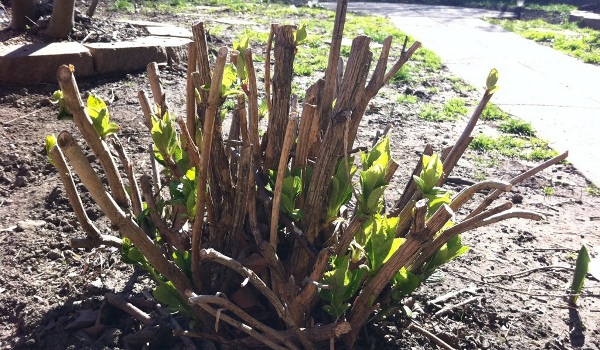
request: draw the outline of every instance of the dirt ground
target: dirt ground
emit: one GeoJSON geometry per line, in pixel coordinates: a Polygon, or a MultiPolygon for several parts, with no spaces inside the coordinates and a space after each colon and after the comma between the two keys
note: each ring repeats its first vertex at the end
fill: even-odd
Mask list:
{"type": "MultiPolygon", "coordinates": [[[[106,303],[106,293],[115,293],[156,317],[158,308],[149,297],[150,278],[120,262],[120,253],[115,248],[100,248],[89,251],[69,248],[69,238],[84,236],[68,203],[56,170],[46,161],[44,136],[66,130],[77,134],[71,120],[56,120],[57,112],[47,100],[58,84],[30,86],[0,86],[0,349],[179,349],[185,346],[163,322],[149,330],[131,317],[106,303]]],[[[511,200],[517,208],[533,210],[545,215],[545,221],[512,220],[463,235],[463,240],[472,250],[443,268],[418,290],[411,301],[414,322],[456,348],[471,349],[600,349],[600,282],[589,274],[578,308],[570,308],[565,299],[570,285],[577,252],[584,243],[595,258],[600,254],[600,197],[591,196],[586,190],[589,184],[570,163],[549,168],[518,186],[499,200],[511,200]],[[543,192],[549,187],[555,188],[553,196],[543,192]],[[431,302],[441,296],[450,296],[445,301],[431,302]]],[[[455,90],[449,73],[445,67],[441,73],[426,74],[418,82],[396,84],[375,99],[363,121],[357,146],[371,145],[377,131],[392,125],[393,155],[400,165],[386,199],[390,202],[399,196],[425,144],[429,143],[438,149],[453,143],[466,123],[466,117],[457,122],[426,122],[418,117],[419,105],[426,101],[440,102],[452,96],[466,97],[472,111],[481,91],[455,90]],[[388,97],[395,92],[412,94],[419,97],[419,104],[398,104],[388,97]]],[[[137,101],[138,89],[149,90],[144,72],[133,72],[125,76],[107,77],[78,81],[82,95],[93,93],[108,101],[112,120],[121,126],[120,136],[133,160],[137,173],[147,173],[149,164],[145,151],[150,142],[137,101]]],[[[435,345],[413,328],[406,328],[406,317],[393,315],[362,332],[361,346],[366,349],[435,349],[435,345]]],[[[508,180],[535,164],[530,162],[469,151],[453,175],[461,179],[492,178],[508,180]]],[[[166,67],[161,72],[168,99],[178,115],[184,114],[185,67],[166,67]]],[[[89,207],[88,214],[105,232],[114,234],[99,210],[91,204],[84,188],[79,186],[89,207]]],[[[183,24],[189,19],[173,15],[159,20],[183,24]]],[[[448,187],[457,192],[466,185],[456,180],[448,187]]],[[[198,349],[212,349],[211,345],[195,340],[198,349]]],[[[457,215],[466,213],[475,206],[475,201],[457,215]]],[[[483,122],[476,132],[491,126],[483,122]]]]}

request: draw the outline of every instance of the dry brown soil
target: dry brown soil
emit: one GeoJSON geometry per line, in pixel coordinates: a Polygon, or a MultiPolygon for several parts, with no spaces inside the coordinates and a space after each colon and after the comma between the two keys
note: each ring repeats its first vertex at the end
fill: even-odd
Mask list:
{"type": "MultiPolygon", "coordinates": [[[[0,349],[141,349],[144,343],[155,349],[182,348],[182,342],[172,336],[165,322],[150,330],[104,301],[106,293],[117,293],[156,317],[156,305],[148,301],[149,277],[120,262],[119,252],[114,249],[100,248],[88,251],[69,248],[68,240],[83,234],[71,210],[56,171],[47,161],[44,148],[44,136],[66,130],[77,133],[71,121],[56,119],[57,112],[48,102],[48,98],[59,86],[52,84],[33,86],[0,86],[0,349]]],[[[594,257],[600,255],[600,198],[586,193],[588,183],[571,164],[560,164],[539,174],[519,185],[499,200],[512,201],[517,208],[535,210],[547,216],[542,222],[512,220],[463,235],[463,240],[472,250],[448,265],[421,287],[410,302],[415,322],[456,348],[473,349],[600,349],[600,282],[589,275],[578,308],[569,308],[564,298],[569,288],[577,250],[585,243],[594,257]],[[437,297],[468,289],[444,302],[430,304],[437,297]],[[442,307],[453,307],[441,316],[434,316],[442,307]],[[545,187],[554,187],[554,195],[544,195],[545,187]],[[518,273],[535,268],[541,269],[523,274],[518,273]]],[[[367,146],[372,142],[376,132],[391,123],[394,155],[400,167],[389,190],[388,201],[397,198],[427,142],[439,149],[453,142],[467,121],[432,123],[418,119],[418,109],[427,101],[440,102],[455,95],[466,98],[472,110],[481,92],[454,89],[446,68],[438,73],[425,73],[415,82],[397,84],[375,99],[363,122],[357,146],[367,146]],[[397,104],[390,95],[406,92],[418,96],[418,104],[397,104]]],[[[82,94],[94,93],[108,101],[112,120],[121,126],[120,136],[133,158],[138,173],[148,173],[148,163],[144,150],[150,142],[144,127],[136,95],[139,89],[149,90],[144,72],[133,72],[127,76],[105,77],[78,82],[82,94]]],[[[361,347],[375,349],[434,349],[433,343],[413,329],[407,330],[405,317],[393,315],[362,332],[361,347]]],[[[466,179],[487,177],[508,180],[534,164],[530,162],[469,151],[454,175],[466,179]]],[[[170,103],[178,114],[183,113],[184,70],[170,67],[161,72],[170,103]]],[[[84,188],[79,186],[89,207],[88,213],[106,233],[112,232],[101,212],[91,204],[84,188]]],[[[172,16],[164,20],[184,23],[188,18],[172,16]]],[[[465,185],[453,183],[449,188],[458,192],[465,185]]],[[[212,349],[210,345],[196,340],[198,348],[212,349]]],[[[463,216],[474,203],[458,214],[463,216]]]]}

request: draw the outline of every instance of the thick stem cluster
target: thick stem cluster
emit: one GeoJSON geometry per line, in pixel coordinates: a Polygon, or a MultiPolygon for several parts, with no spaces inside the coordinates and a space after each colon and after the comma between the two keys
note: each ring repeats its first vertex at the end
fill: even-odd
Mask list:
{"type": "MultiPolygon", "coordinates": [[[[327,218],[333,177],[340,160],[348,160],[362,118],[370,101],[420,46],[420,42],[403,43],[399,58],[388,68],[392,37],[385,40],[375,67],[368,36],[354,38],[344,70],[340,54],[347,0],[339,0],[335,21],[328,66],[325,77],[311,86],[299,107],[291,92],[294,56],[297,49],[295,27],[273,25],[267,50],[265,93],[269,107],[269,125],[262,138],[259,129],[259,92],[252,50],[231,52],[225,47],[220,48],[211,70],[203,22],[193,25],[194,43],[190,45],[186,92],[186,118],[180,118],[163,132],[179,128],[169,147],[150,146],[150,152],[165,168],[136,179],[134,166],[116,136],[108,144],[94,128],[81,98],[71,70],[65,65],[58,70],[58,77],[65,99],[84,140],[98,157],[108,184],[106,188],[78,144],[68,132],[60,133],[57,146],[50,153],[58,169],[77,217],[87,235],[86,239],[72,241],[73,246],[121,245],[121,241],[113,236],[102,235],[86,215],[65,158],[113,225],[138,248],[162,280],[172,282],[181,298],[195,312],[206,337],[218,340],[231,333],[214,331],[214,323],[221,321],[248,336],[234,341],[244,346],[261,345],[276,349],[313,348],[316,342],[341,338],[347,348],[354,348],[360,331],[379,305],[388,302],[390,284],[400,268],[418,274],[443,246],[462,232],[513,217],[540,220],[539,214],[511,209],[510,202],[488,209],[494,199],[525,178],[563,159],[562,155],[508,182],[486,181],[467,188],[433,213],[428,213],[428,203],[414,181],[409,181],[400,199],[383,216],[399,218],[393,238],[405,239],[378,270],[359,279],[359,287],[349,300],[351,306],[343,316],[348,322],[322,316],[319,291],[332,287],[321,283],[335,258],[347,256],[357,237],[374,217],[358,211],[334,220],[327,218]],[[229,57],[234,62],[244,57],[247,79],[240,82],[244,92],[235,96],[234,118],[228,137],[224,135],[221,122],[222,106],[225,100],[223,78],[229,57]],[[481,190],[493,190],[477,209],[450,229],[445,226],[456,211],[481,190]],[[170,183],[178,183],[190,191],[184,201],[166,198],[161,186],[161,175],[170,183]],[[134,219],[145,213],[156,228],[161,244],[151,238],[146,226],[134,219]],[[190,252],[189,270],[169,258],[185,251],[190,252]],[[115,149],[125,172],[122,178],[108,145],[115,149]],[[274,71],[271,85],[270,48],[274,43],[274,71]],[[253,312],[257,309],[271,313],[259,320],[253,312]],[[238,297],[245,290],[247,294],[243,304],[238,297]],[[309,328],[311,321],[327,325],[309,328]],[[169,153],[175,143],[180,153],[169,153]],[[303,215],[295,217],[290,205],[303,215]],[[126,192],[123,177],[131,190],[126,192]],[[292,186],[299,180],[299,190],[292,186]]],[[[160,84],[158,66],[151,64],[148,68],[154,106],[144,90],[138,94],[145,124],[152,132],[168,121],[166,96],[160,84]]],[[[467,147],[474,127],[493,91],[487,89],[461,137],[443,156],[443,172],[436,185],[441,187],[467,147]]],[[[383,178],[387,185],[399,165],[390,159],[383,178]]],[[[420,160],[411,175],[418,176],[423,170],[420,160]]],[[[431,156],[433,149],[428,145],[422,154],[431,156]]],[[[349,179],[351,165],[345,164],[349,179]]]]}

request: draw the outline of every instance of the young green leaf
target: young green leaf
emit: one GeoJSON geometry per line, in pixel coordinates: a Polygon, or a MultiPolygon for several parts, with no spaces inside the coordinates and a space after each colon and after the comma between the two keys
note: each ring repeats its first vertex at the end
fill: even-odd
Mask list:
{"type": "Polygon", "coordinates": [[[353,165],[354,159],[349,157],[347,164],[344,158],[338,162],[336,166],[336,170],[331,180],[328,190],[328,196],[329,200],[327,214],[327,221],[330,222],[336,219],[342,206],[350,201],[352,197],[352,185],[351,180],[356,171],[356,167],[353,165]]]}
{"type": "Polygon", "coordinates": [[[191,266],[191,255],[189,251],[183,251],[185,252],[178,251],[176,251],[172,253],[173,260],[177,267],[184,272],[187,277],[191,280],[192,279],[191,266]]]}
{"type": "Polygon", "coordinates": [[[186,303],[180,296],[172,282],[169,281],[164,283],[160,283],[153,291],[153,295],[156,300],[165,306],[165,307],[170,313],[174,313],[179,312],[189,317],[194,317],[194,313],[186,303]]]}
{"type": "MultiPolygon", "coordinates": [[[[293,220],[300,220],[304,213],[299,209],[296,208],[296,201],[302,190],[302,184],[301,169],[294,169],[294,170],[287,172],[283,179],[280,207],[281,211],[289,215],[293,220]]],[[[269,173],[269,183],[265,187],[268,191],[272,192],[275,187],[275,183],[277,176],[276,171],[270,170],[269,173]]]]}
{"type": "Polygon", "coordinates": [[[435,186],[443,174],[443,164],[436,153],[433,156],[423,155],[423,168],[419,177],[423,180],[422,184],[423,188],[421,189],[423,193],[429,193],[435,186]]]}
{"type": "Polygon", "coordinates": [[[591,260],[587,249],[584,244],[579,251],[577,259],[571,287],[571,296],[568,302],[572,305],[576,305],[579,296],[583,288],[586,276],[588,272],[589,268],[589,264],[591,260]]]}
{"type": "Polygon", "coordinates": [[[320,296],[330,304],[323,307],[325,311],[337,319],[343,315],[348,309],[350,305],[347,301],[353,297],[359,288],[366,269],[362,268],[354,270],[349,270],[350,255],[345,255],[332,260],[332,269],[323,275],[322,284],[327,285],[329,288],[321,288],[319,291],[320,296]]]}
{"type": "Polygon", "coordinates": [[[50,102],[54,105],[58,105],[59,107],[59,113],[57,118],[60,120],[65,119],[72,119],[72,115],[68,110],[66,106],[66,102],[64,99],[64,95],[62,91],[60,90],[56,90],[50,99],[50,102]]]}
{"type": "Polygon", "coordinates": [[[493,68],[490,72],[487,78],[486,83],[486,87],[489,92],[492,93],[492,90],[496,91],[495,90],[499,75],[497,69],[493,68]]]}
{"type": "Polygon", "coordinates": [[[398,301],[402,298],[407,296],[413,293],[420,285],[422,281],[418,276],[409,271],[403,266],[394,277],[392,285],[392,300],[398,301]]]}
{"type": "Polygon", "coordinates": [[[365,222],[362,227],[365,232],[367,241],[365,245],[365,249],[369,263],[370,271],[372,275],[377,273],[388,257],[394,243],[395,229],[398,222],[398,218],[388,218],[384,216],[376,214],[365,222]]]}
{"type": "Polygon", "coordinates": [[[238,51],[239,55],[237,56],[236,67],[236,71],[238,78],[240,82],[244,82],[247,77],[246,65],[245,52],[249,45],[249,36],[243,36],[239,42],[233,40],[233,49],[238,51]]]}
{"type": "Polygon", "coordinates": [[[294,32],[294,41],[296,45],[300,44],[301,43],[307,38],[307,33],[306,26],[303,22],[298,29],[294,32]]]}
{"type": "Polygon", "coordinates": [[[54,165],[54,162],[50,155],[50,150],[51,152],[52,148],[56,146],[57,140],[55,136],[53,135],[48,135],[46,138],[45,143],[45,147],[48,160],[50,164],[54,165]]]}
{"type": "Polygon", "coordinates": [[[423,270],[423,275],[425,279],[431,275],[438,267],[465,253],[469,250],[469,247],[462,245],[462,241],[460,235],[455,236],[446,243],[425,266],[423,270]]]}
{"type": "Polygon", "coordinates": [[[87,107],[86,109],[92,121],[94,127],[99,136],[103,139],[107,136],[116,132],[119,130],[119,126],[115,123],[110,122],[109,113],[105,102],[101,99],[92,94],[89,95],[87,102],[87,107]]]}

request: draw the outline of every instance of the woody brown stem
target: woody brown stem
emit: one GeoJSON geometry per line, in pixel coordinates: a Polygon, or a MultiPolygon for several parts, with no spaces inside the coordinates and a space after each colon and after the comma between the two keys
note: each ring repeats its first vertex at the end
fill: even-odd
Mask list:
{"type": "Polygon", "coordinates": [[[163,237],[169,245],[180,251],[185,251],[185,246],[183,238],[178,233],[173,231],[168,225],[166,221],[162,218],[161,214],[158,210],[152,191],[150,181],[150,177],[144,174],[140,179],[142,192],[150,214],[153,223],[156,227],[161,237],[163,237]]]}
{"type": "Polygon", "coordinates": [[[148,97],[146,92],[142,90],[141,89],[138,93],[138,98],[140,105],[142,109],[144,120],[144,125],[149,129],[147,130],[151,131],[153,126],[152,121],[152,117],[153,113],[150,101],[148,97]]]}
{"type": "MultiPolygon", "coordinates": [[[[332,339],[336,339],[350,331],[350,323],[346,322],[341,322],[337,323],[333,323],[326,325],[314,326],[316,327],[302,329],[302,332],[306,334],[310,339],[316,342],[329,340],[332,339]]],[[[241,339],[235,342],[247,347],[253,348],[262,346],[259,342],[249,337],[241,339]]],[[[293,333],[289,331],[282,331],[278,334],[293,339],[297,339],[293,333]]]]}
{"type": "Polygon", "coordinates": [[[349,316],[352,329],[343,339],[347,347],[353,347],[358,335],[359,330],[363,326],[373,310],[370,300],[375,300],[392,278],[402,267],[406,267],[413,259],[413,258],[419,251],[424,243],[432,239],[434,234],[452,217],[453,213],[449,206],[444,205],[437,210],[426,223],[424,220],[427,208],[427,200],[420,200],[415,207],[415,223],[405,242],[392,255],[372,279],[368,280],[360,294],[355,300],[349,316]]]}
{"type": "Polygon", "coordinates": [[[279,25],[274,23],[272,23],[270,29],[269,36],[267,42],[265,50],[264,83],[265,97],[267,105],[268,115],[270,116],[272,113],[271,88],[271,53],[272,45],[275,33],[279,25]]]}
{"type": "Polygon", "coordinates": [[[223,46],[219,52],[215,66],[209,96],[208,108],[205,117],[203,131],[203,141],[201,155],[201,160],[197,175],[198,181],[196,211],[193,227],[192,246],[192,272],[194,285],[201,291],[200,254],[201,240],[206,200],[207,183],[211,150],[213,135],[213,130],[220,98],[220,92],[225,64],[228,50],[223,46]]]}
{"type": "Polygon", "coordinates": [[[277,229],[279,222],[280,205],[283,183],[287,168],[289,153],[294,142],[296,133],[297,117],[293,116],[289,121],[285,133],[283,146],[281,152],[273,196],[273,204],[271,216],[270,231],[270,243],[274,250],[277,246],[277,229]]]}
{"type": "Polygon", "coordinates": [[[166,112],[167,114],[167,109],[166,98],[164,90],[160,81],[160,74],[157,62],[152,62],[147,65],[147,72],[152,93],[154,102],[158,108],[157,113],[161,119],[166,112]]]}
{"type": "Polygon", "coordinates": [[[191,42],[188,46],[188,60],[186,78],[186,123],[188,131],[189,131],[195,135],[196,129],[196,112],[195,87],[193,81],[193,72],[195,71],[197,58],[197,51],[195,42],[191,42]]]}
{"type": "Polygon", "coordinates": [[[57,169],[66,193],[78,221],[88,237],[88,241],[95,242],[97,247],[102,242],[102,236],[100,232],[87,215],[83,206],[83,204],[76,188],[70,171],[65,161],[63,154],[60,149],[61,148],[55,146],[50,151],[50,155],[57,169]]]}
{"type": "Polygon", "coordinates": [[[443,173],[436,186],[440,186],[444,184],[447,178],[454,168],[458,161],[462,156],[470,143],[470,136],[485,107],[493,95],[486,90],[482,98],[473,113],[467,125],[443,162],[443,173]]]}
{"type": "Polygon", "coordinates": [[[265,157],[265,165],[262,173],[267,174],[269,170],[276,169],[282,151],[284,140],[286,127],[288,123],[290,112],[291,87],[296,46],[294,41],[293,28],[290,24],[276,27],[274,37],[275,44],[274,49],[275,63],[274,68],[273,81],[272,108],[269,115],[269,122],[267,132],[267,147],[265,157]]]}
{"type": "Polygon", "coordinates": [[[331,41],[327,68],[325,74],[323,94],[322,103],[318,106],[320,107],[319,130],[326,130],[331,116],[334,94],[337,85],[342,83],[336,79],[338,75],[337,70],[339,62],[341,46],[347,11],[348,0],[338,0],[331,41]]]}
{"type": "MultiPolygon", "coordinates": [[[[567,158],[569,152],[565,152],[551,159],[544,162],[533,168],[526,171],[510,180],[509,179],[509,183],[513,186],[534,175],[539,172],[567,158]]],[[[480,213],[492,203],[496,199],[504,192],[496,189],[488,195],[481,204],[468,215],[467,218],[471,218],[476,215],[480,213]]]]}
{"type": "Polygon", "coordinates": [[[290,349],[298,349],[289,339],[272,328],[267,326],[248,314],[236,305],[226,299],[217,296],[203,295],[189,297],[188,302],[191,304],[196,304],[201,306],[201,304],[214,304],[227,309],[233,313],[254,329],[264,332],[268,337],[276,340],[281,343],[285,344],[290,349]]]}
{"type": "Polygon", "coordinates": [[[139,189],[138,184],[135,177],[135,172],[129,158],[126,153],[117,135],[111,135],[112,144],[119,156],[122,165],[126,172],[130,189],[130,196],[132,203],[132,208],[133,214],[137,217],[142,211],[142,204],[141,197],[139,189]]]}
{"type": "Polygon", "coordinates": [[[168,280],[172,282],[181,296],[187,290],[193,290],[186,276],[173,264],[166,258],[155,244],[147,235],[133,220],[130,215],[125,213],[115,202],[111,196],[106,192],[103,185],[79,146],[68,132],[64,131],[59,134],[57,143],[69,161],[69,162],[92,197],[114,226],[138,248],[154,268],[168,280]]]}
{"type": "Polygon", "coordinates": [[[429,244],[423,246],[422,251],[418,258],[412,263],[411,269],[414,273],[420,271],[423,265],[430,259],[452,238],[461,233],[473,228],[483,220],[512,208],[512,202],[506,202],[506,203],[491,209],[471,219],[468,219],[444,231],[429,244]]]}
{"type": "Polygon", "coordinates": [[[246,69],[248,73],[248,133],[249,141],[253,146],[253,152],[255,165],[259,167],[261,166],[260,161],[260,144],[258,127],[259,121],[259,114],[258,93],[256,77],[256,73],[253,61],[252,51],[249,47],[245,52],[246,64],[246,69]]]}
{"type": "Polygon", "coordinates": [[[68,66],[63,65],[58,68],[57,78],[64,95],[68,110],[72,113],[73,119],[79,130],[83,138],[97,156],[106,175],[113,198],[121,208],[126,209],[129,207],[129,199],[125,190],[122,179],[119,172],[106,144],[99,136],[94,127],[81,98],[73,73],[68,66]]]}
{"type": "Polygon", "coordinates": [[[276,311],[278,315],[285,323],[298,337],[305,349],[313,349],[312,343],[310,341],[300,330],[298,326],[290,316],[287,309],[272,290],[268,288],[266,284],[251,270],[243,266],[239,262],[224,255],[213,249],[204,249],[200,250],[200,259],[207,260],[211,260],[228,267],[248,279],[251,284],[269,301],[276,311]]]}

